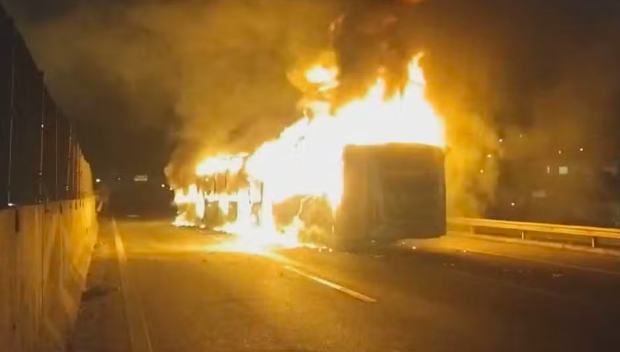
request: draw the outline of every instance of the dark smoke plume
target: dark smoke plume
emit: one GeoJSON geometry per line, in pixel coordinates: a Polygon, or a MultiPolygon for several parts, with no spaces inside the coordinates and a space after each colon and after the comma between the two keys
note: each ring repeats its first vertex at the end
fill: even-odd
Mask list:
{"type": "Polygon", "coordinates": [[[340,40],[336,42],[343,73],[342,101],[360,93],[371,79],[379,66],[386,67],[392,83],[396,87],[411,53],[422,49],[426,54],[422,64],[427,78],[429,99],[445,119],[451,151],[448,156],[448,172],[449,198],[452,214],[474,215],[481,212],[488,201],[492,201],[498,171],[495,159],[487,155],[502,155],[501,137],[527,136],[527,141],[510,150],[511,155],[531,158],[556,153],[558,145],[571,150],[578,150],[580,145],[598,149],[601,154],[608,154],[616,148],[609,143],[620,126],[618,120],[620,95],[618,71],[615,67],[620,60],[620,43],[614,38],[620,31],[620,4],[607,0],[584,1],[572,0],[521,0],[429,0],[413,2],[376,1],[370,6],[360,6],[346,15],[340,40]]]}
{"type": "MultiPolygon", "coordinates": [[[[260,143],[277,135],[280,130],[297,118],[296,104],[301,96],[287,81],[287,71],[302,59],[315,56],[328,42],[328,25],[338,12],[331,1],[298,0],[206,1],[190,0],[176,1],[105,1],[67,0],[56,6],[47,5],[37,6],[33,0],[11,6],[35,51],[39,63],[45,70],[55,94],[69,113],[81,122],[89,135],[94,135],[97,142],[91,149],[105,149],[106,145],[117,150],[112,157],[123,161],[129,153],[137,155],[128,162],[136,163],[156,157],[147,153],[168,154],[157,145],[141,145],[133,141],[125,148],[116,145],[116,140],[131,131],[141,135],[139,140],[150,140],[147,134],[160,135],[168,130],[162,142],[174,144],[168,170],[173,181],[182,183],[184,178],[191,174],[198,159],[208,155],[252,150],[260,143]]],[[[100,156],[101,150],[92,153],[100,156]]]]}
{"type": "Polygon", "coordinates": [[[518,149],[524,155],[540,155],[550,144],[575,148],[578,144],[605,153],[618,147],[607,143],[618,127],[620,41],[615,38],[619,30],[620,7],[616,0],[435,0],[417,1],[363,0],[247,0],[243,1],[153,0],[64,0],[60,1],[4,0],[26,34],[55,94],[67,111],[81,121],[92,141],[90,150],[107,149],[116,151],[109,156],[133,163],[163,152],[156,141],[174,143],[169,171],[174,181],[181,183],[199,157],[224,152],[248,151],[272,137],[298,116],[295,106],[300,94],[288,83],[285,73],[332,45],[342,67],[342,84],[337,98],[343,102],[365,90],[382,66],[393,90],[399,88],[406,62],[420,49],[426,53],[422,62],[427,78],[429,99],[445,119],[451,151],[448,156],[450,196],[453,214],[474,214],[483,210],[485,202],[492,199],[497,170],[487,153],[500,154],[499,136],[526,134],[529,141],[518,149]],[[143,146],[122,135],[139,136],[143,142],[145,133],[156,135],[173,130],[143,146]]]}

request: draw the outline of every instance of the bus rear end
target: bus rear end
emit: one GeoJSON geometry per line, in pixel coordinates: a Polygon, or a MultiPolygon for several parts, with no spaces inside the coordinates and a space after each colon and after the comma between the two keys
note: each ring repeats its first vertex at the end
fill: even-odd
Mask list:
{"type": "Polygon", "coordinates": [[[377,146],[349,146],[345,149],[343,157],[344,169],[344,190],[341,205],[337,211],[333,239],[334,244],[387,243],[406,238],[430,238],[444,236],[446,229],[446,214],[444,150],[438,147],[412,144],[389,144],[377,146]]]}

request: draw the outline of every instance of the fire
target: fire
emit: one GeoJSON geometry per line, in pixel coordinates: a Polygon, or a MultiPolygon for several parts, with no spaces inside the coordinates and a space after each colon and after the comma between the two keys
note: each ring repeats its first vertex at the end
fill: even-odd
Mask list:
{"type": "MultiPolygon", "coordinates": [[[[337,211],[343,191],[343,174],[342,154],[346,145],[377,145],[391,143],[413,143],[444,146],[444,128],[441,120],[425,97],[425,82],[418,55],[410,61],[408,73],[408,82],[399,93],[388,96],[386,92],[386,82],[380,76],[364,96],[335,109],[328,101],[316,99],[306,104],[308,115],[284,130],[277,139],[265,143],[250,155],[222,156],[205,159],[197,168],[196,175],[202,177],[211,177],[223,173],[241,173],[249,180],[262,184],[262,194],[258,197],[252,187],[244,188],[232,193],[211,194],[207,191],[199,192],[195,184],[179,194],[175,201],[182,209],[176,223],[182,224],[204,218],[204,201],[219,203],[223,213],[227,213],[230,203],[237,204],[237,218],[218,229],[238,236],[240,245],[239,250],[250,251],[270,245],[292,247],[300,245],[296,237],[305,225],[297,218],[285,229],[277,229],[273,219],[272,206],[296,196],[321,196],[328,200],[333,212],[337,211]],[[258,213],[252,211],[253,205],[260,201],[261,208],[258,213]],[[191,209],[182,206],[193,202],[191,209]]],[[[306,72],[306,80],[317,87],[318,93],[338,86],[338,69],[333,67],[314,66],[306,72]]]]}
{"type": "Polygon", "coordinates": [[[174,202],[181,211],[175,220],[174,225],[177,226],[192,226],[196,224],[197,219],[200,219],[204,217],[205,207],[204,200],[196,185],[190,185],[187,190],[180,189],[175,191],[174,202]]]}
{"type": "Polygon", "coordinates": [[[333,87],[337,83],[337,79],[339,72],[336,67],[326,67],[319,65],[317,65],[312,67],[306,72],[305,77],[308,82],[314,84],[319,84],[323,86],[328,85],[326,86],[333,87]]]}
{"type": "Polygon", "coordinates": [[[197,166],[196,171],[196,176],[205,176],[228,172],[234,173],[238,172],[242,169],[243,165],[243,158],[248,154],[242,153],[237,155],[229,156],[223,156],[212,158],[208,158],[204,160],[197,166]]]}

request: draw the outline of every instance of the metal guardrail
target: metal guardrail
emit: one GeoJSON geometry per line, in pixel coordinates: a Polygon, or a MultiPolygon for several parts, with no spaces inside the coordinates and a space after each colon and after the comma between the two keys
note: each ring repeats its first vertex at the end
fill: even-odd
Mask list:
{"type": "Polygon", "coordinates": [[[460,228],[461,231],[465,230],[468,233],[474,235],[494,235],[516,237],[524,240],[531,239],[527,237],[537,237],[536,240],[540,240],[540,235],[547,235],[552,241],[554,237],[571,236],[588,239],[592,248],[600,247],[599,240],[603,239],[620,241],[620,229],[552,224],[509,221],[483,219],[463,218],[451,218],[447,220],[449,228],[460,228]],[[506,232],[498,234],[498,230],[506,232]]]}

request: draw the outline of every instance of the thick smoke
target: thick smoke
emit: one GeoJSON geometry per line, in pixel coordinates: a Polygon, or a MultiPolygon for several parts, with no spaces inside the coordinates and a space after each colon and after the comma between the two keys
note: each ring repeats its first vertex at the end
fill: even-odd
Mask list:
{"type": "MultiPolygon", "coordinates": [[[[260,143],[277,135],[282,128],[297,119],[296,104],[301,96],[287,81],[287,71],[303,59],[315,56],[329,41],[328,25],[338,12],[330,1],[301,0],[205,1],[190,0],[178,1],[97,1],[73,0],[46,11],[16,3],[12,7],[15,13],[22,13],[20,21],[58,98],[72,115],[80,118],[86,129],[98,126],[88,134],[98,136],[97,129],[109,129],[93,148],[115,147],[115,140],[127,134],[127,130],[145,131],[138,139],[148,140],[146,133],[161,135],[161,131],[168,131],[165,141],[174,145],[167,170],[172,182],[183,183],[185,178],[192,174],[197,160],[208,155],[252,150],[260,143]],[[113,128],[120,130],[117,137],[113,128]]],[[[113,157],[121,161],[134,151],[138,155],[129,162],[157,158],[148,154],[148,150],[161,155],[169,154],[160,147],[151,145],[141,146],[133,141],[131,147],[119,149],[113,157]]]]}
{"type": "MultiPolygon", "coordinates": [[[[558,153],[558,146],[575,152],[582,146],[599,149],[601,154],[608,153],[615,148],[600,140],[613,140],[612,131],[617,130],[619,78],[615,67],[620,60],[620,44],[613,38],[618,33],[620,8],[614,1],[538,0],[427,0],[420,3],[377,1],[370,6],[360,6],[347,14],[343,27],[346,31],[337,43],[343,68],[343,100],[359,93],[379,66],[387,67],[395,88],[412,52],[422,49],[427,54],[422,62],[428,85],[428,96],[439,113],[445,118],[450,149],[447,162],[450,214],[455,215],[479,215],[493,198],[498,173],[497,156],[535,158],[558,153]],[[523,140],[518,144],[507,145],[516,139],[523,140]]],[[[529,175],[520,175],[524,182],[529,175]]]]}
{"type": "Polygon", "coordinates": [[[496,89],[500,83],[493,79],[500,74],[500,68],[492,51],[472,50],[472,41],[455,41],[456,38],[475,38],[480,35],[469,28],[459,26],[460,21],[444,7],[446,3],[374,1],[353,9],[347,13],[342,23],[336,43],[343,74],[340,90],[340,100],[345,101],[364,92],[375,79],[378,68],[382,68],[392,92],[402,86],[409,61],[418,52],[426,53],[421,62],[427,79],[428,98],[445,121],[448,145],[447,165],[448,205],[450,215],[476,215],[482,212],[486,203],[492,199],[497,176],[496,159],[486,157],[490,153],[497,154],[498,140],[493,116],[503,103],[496,89]]]}
{"type": "Polygon", "coordinates": [[[620,43],[614,38],[619,31],[619,6],[613,0],[428,0],[424,1],[370,0],[248,0],[244,1],[152,0],[64,0],[51,4],[34,0],[5,0],[19,19],[56,96],[71,114],[84,120],[84,127],[108,133],[92,134],[92,148],[111,148],[120,161],[129,152],[131,163],[148,154],[163,154],[156,142],[140,147],[133,143],[117,143],[114,127],[126,125],[144,140],[144,131],[154,134],[172,130],[167,140],[175,144],[168,170],[174,182],[183,183],[185,176],[191,173],[196,160],[208,154],[251,150],[296,119],[299,94],[287,80],[286,73],[333,44],[343,70],[339,98],[343,102],[365,90],[380,67],[384,67],[392,89],[397,89],[404,76],[405,63],[420,49],[426,53],[422,62],[427,78],[429,99],[445,119],[450,149],[448,156],[449,201],[452,214],[477,214],[492,197],[497,176],[496,157],[512,136],[525,135],[527,142],[509,151],[531,156],[545,154],[552,145],[574,150],[578,146],[599,150],[601,155],[617,147],[599,143],[619,128],[617,121],[620,43]]]}

